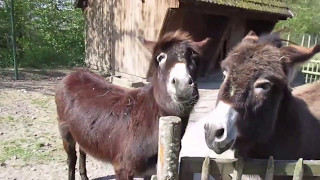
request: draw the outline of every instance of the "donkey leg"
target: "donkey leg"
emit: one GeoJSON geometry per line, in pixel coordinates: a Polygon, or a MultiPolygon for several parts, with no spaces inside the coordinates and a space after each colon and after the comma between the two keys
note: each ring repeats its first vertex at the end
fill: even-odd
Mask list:
{"type": "Polygon", "coordinates": [[[132,171],[131,170],[127,170],[123,165],[122,163],[113,163],[115,162],[112,163],[113,165],[116,176],[116,180],[133,180],[133,178],[134,176],[132,171]]]}
{"type": "Polygon", "coordinates": [[[116,171],[116,180],[133,180],[133,174],[126,170],[118,170],[120,171],[116,171]]]}
{"type": "Polygon", "coordinates": [[[69,126],[67,123],[63,123],[59,125],[59,128],[61,136],[63,139],[63,145],[68,157],[67,161],[68,167],[68,179],[71,180],[75,180],[75,168],[77,156],[76,155],[76,151],[75,147],[76,143],[71,134],[69,130],[69,126]]]}
{"type": "Polygon", "coordinates": [[[71,143],[64,140],[64,142],[63,140],[64,148],[68,156],[67,162],[68,166],[68,179],[71,180],[75,180],[75,168],[77,157],[76,155],[75,142],[71,143]]]}
{"type": "Polygon", "coordinates": [[[88,180],[86,168],[86,153],[79,147],[80,156],[79,159],[79,170],[81,178],[81,180],[88,180]]]}

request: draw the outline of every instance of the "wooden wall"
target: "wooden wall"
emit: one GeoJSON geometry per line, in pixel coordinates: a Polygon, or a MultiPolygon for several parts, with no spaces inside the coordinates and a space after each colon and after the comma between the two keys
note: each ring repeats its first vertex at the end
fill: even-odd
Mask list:
{"type": "Polygon", "coordinates": [[[178,7],[178,0],[163,0],[159,1],[151,0],[129,0],[127,1],[114,1],[113,8],[114,12],[113,37],[114,50],[113,57],[115,63],[114,66],[115,73],[125,77],[129,75],[130,77],[145,78],[149,67],[150,56],[151,54],[141,43],[138,37],[143,37],[149,40],[157,40],[161,30],[167,11],[169,7],[173,8],[178,7]]]}
{"type": "Polygon", "coordinates": [[[179,4],[179,0],[130,0],[126,1],[110,0],[88,0],[88,6],[85,10],[86,26],[86,55],[85,62],[90,68],[101,71],[107,74],[119,75],[137,81],[147,77],[151,53],[144,47],[139,38],[142,37],[149,40],[156,40],[166,32],[180,29],[188,31],[197,41],[209,37],[214,40],[207,51],[205,59],[200,68],[203,76],[213,71],[219,65],[219,61],[224,58],[226,52],[239,42],[249,29],[258,30],[258,32],[271,31],[278,18],[265,15],[257,18],[248,12],[244,11],[245,17],[240,16],[225,11],[222,8],[193,5],[179,4]]]}
{"type": "Polygon", "coordinates": [[[112,36],[112,28],[111,30],[112,25],[110,9],[111,8],[109,5],[112,0],[88,0],[88,6],[85,10],[84,17],[85,15],[86,25],[85,31],[86,51],[85,62],[90,68],[101,71],[109,75],[111,68],[111,60],[112,46],[111,42],[112,36]]]}
{"type": "Polygon", "coordinates": [[[149,40],[157,40],[159,36],[166,15],[170,10],[170,8],[177,8],[179,4],[178,0],[147,1],[143,0],[130,0],[126,1],[108,0],[88,0],[88,5],[84,12],[86,21],[86,53],[85,62],[90,68],[101,71],[107,74],[113,74],[127,77],[131,79],[136,79],[146,78],[151,53],[145,48],[139,39],[139,36],[149,40]]]}

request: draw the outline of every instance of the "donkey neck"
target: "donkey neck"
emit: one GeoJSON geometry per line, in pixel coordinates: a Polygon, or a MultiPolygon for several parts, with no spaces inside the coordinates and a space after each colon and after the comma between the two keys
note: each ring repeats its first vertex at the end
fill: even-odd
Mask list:
{"type": "Polygon", "coordinates": [[[144,87],[141,91],[141,95],[145,97],[146,101],[144,103],[148,106],[153,105],[155,110],[156,108],[156,114],[157,118],[159,118],[163,116],[176,116],[180,117],[182,121],[181,136],[181,138],[184,134],[186,127],[187,126],[190,112],[185,112],[187,113],[182,114],[176,110],[171,106],[173,102],[172,101],[170,96],[166,93],[164,93],[165,91],[159,87],[155,86],[152,82],[150,84],[144,87]]]}
{"type": "Polygon", "coordinates": [[[300,135],[299,122],[297,118],[294,118],[297,116],[296,111],[292,111],[292,103],[294,103],[294,97],[292,96],[290,91],[285,90],[281,101],[279,107],[278,114],[276,118],[276,122],[274,127],[274,131],[270,138],[265,142],[255,142],[248,152],[247,156],[251,158],[267,158],[272,155],[276,159],[296,159],[297,154],[296,150],[300,143],[299,136],[300,135]]]}
{"type": "Polygon", "coordinates": [[[296,98],[291,94],[290,90],[285,89],[283,93],[283,96],[280,104],[273,135],[270,138],[266,143],[256,143],[253,153],[256,158],[267,158],[272,155],[276,159],[296,159],[302,156],[300,149],[301,145],[301,134],[302,136],[301,127],[301,122],[299,118],[299,109],[296,98]]]}
{"type": "Polygon", "coordinates": [[[159,115],[162,116],[177,116],[182,117],[177,111],[169,106],[173,103],[169,95],[168,94],[163,92],[163,89],[162,91],[157,87],[152,83],[148,84],[150,85],[147,85],[140,90],[139,96],[145,97],[146,99],[145,103],[147,104],[156,106],[158,110],[159,115]]]}

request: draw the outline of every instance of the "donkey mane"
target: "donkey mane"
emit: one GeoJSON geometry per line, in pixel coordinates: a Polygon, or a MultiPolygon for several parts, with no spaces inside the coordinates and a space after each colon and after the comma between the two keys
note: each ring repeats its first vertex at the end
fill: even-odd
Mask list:
{"type": "Polygon", "coordinates": [[[185,41],[190,42],[191,38],[191,37],[189,34],[189,33],[181,31],[176,31],[174,32],[170,32],[164,35],[156,44],[154,48],[153,55],[154,56],[160,51],[164,51],[171,47],[174,44],[179,43],[185,41]]]}

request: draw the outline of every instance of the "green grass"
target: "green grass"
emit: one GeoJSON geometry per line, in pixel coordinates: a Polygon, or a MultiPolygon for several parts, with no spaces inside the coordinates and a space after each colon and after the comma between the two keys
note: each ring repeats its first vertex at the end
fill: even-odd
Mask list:
{"type": "Polygon", "coordinates": [[[27,162],[31,160],[34,162],[41,163],[49,161],[54,159],[55,158],[54,154],[50,150],[46,148],[44,143],[40,142],[39,141],[38,143],[36,139],[28,138],[19,138],[21,139],[16,139],[4,141],[1,143],[0,154],[0,161],[1,163],[6,161],[15,157],[24,161],[27,162]]]}
{"type": "Polygon", "coordinates": [[[14,122],[15,121],[14,117],[10,116],[5,116],[7,117],[1,116],[0,117],[0,123],[14,122]]]}
{"type": "Polygon", "coordinates": [[[49,98],[45,98],[43,99],[33,99],[31,100],[31,104],[37,105],[43,108],[48,108],[49,107],[49,103],[51,99],[49,98]]]}

